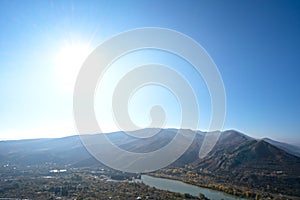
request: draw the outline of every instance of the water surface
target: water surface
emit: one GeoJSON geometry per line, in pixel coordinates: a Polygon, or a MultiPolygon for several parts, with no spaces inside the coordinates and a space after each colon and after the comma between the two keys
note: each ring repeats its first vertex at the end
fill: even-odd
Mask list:
{"type": "Polygon", "coordinates": [[[212,200],[222,200],[220,199],[229,200],[242,200],[242,198],[236,197],[232,195],[227,194],[223,192],[210,189],[197,186],[185,183],[184,182],[170,179],[163,178],[159,178],[146,175],[142,175],[141,177],[141,181],[147,185],[154,187],[158,189],[166,190],[174,192],[182,193],[182,194],[186,193],[195,196],[199,196],[199,192],[203,194],[208,198],[212,200]]]}

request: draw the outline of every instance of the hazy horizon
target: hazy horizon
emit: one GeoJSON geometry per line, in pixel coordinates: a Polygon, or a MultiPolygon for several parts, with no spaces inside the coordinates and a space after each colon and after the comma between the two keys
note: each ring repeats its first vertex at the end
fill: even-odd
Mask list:
{"type": "MultiPolygon", "coordinates": [[[[275,138],[268,137],[264,137],[258,138],[259,137],[254,137],[238,130],[232,129],[225,129],[227,130],[223,130],[220,132],[231,131],[235,131],[250,137],[257,140],[268,139],[270,139],[276,141],[281,142],[292,145],[299,146],[300,148],[300,143],[296,141],[282,141],[275,138]]],[[[9,139],[0,139],[0,141],[13,141],[26,140],[51,139],[59,139],[63,138],[77,136],[81,136],[78,134],[68,134],[70,135],[66,135],[58,137],[49,137],[31,138],[27,138],[9,139]]],[[[104,134],[110,134],[120,132],[125,132],[120,130],[121,131],[117,131],[98,133],[92,133],[86,135],[104,134]]],[[[209,133],[209,131],[197,130],[191,130],[194,131],[199,131],[205,133],[209,133]]],[[[177,129],[179,128],[169,127],[167,127],[165,128],[162,129],[177,129]]],[[[144,128],[147,129],[160,129],[156,127],[157,128],[144,128]]],[[[190,130],[192,129],[184,128],[180,128],[186,130],[190,130]]],[[[131,131],[136,131],[141,130],[143,129],[139,129],[137,130],[133,130],[131,131]]]]}

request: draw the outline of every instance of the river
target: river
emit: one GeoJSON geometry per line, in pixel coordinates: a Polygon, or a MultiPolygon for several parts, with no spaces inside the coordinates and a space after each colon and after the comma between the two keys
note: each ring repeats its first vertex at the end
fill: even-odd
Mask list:
{"type": "Polygon", "coordinates": [[[179,181],[170,179],[163,178],[159,178],[146,175],[142,175],[141,177],[141,181],[145,184],[154,187],[158,189],[166,190],[174,192],[183,193],[181,194],[187,193],[194,196],[199,196],[199,192],[203,194],[208,198],[212,200],[222,200],[220,199],[229,200],[242,200],[242,198],[236,197],[232,195],[226,194],[226,193],[210,189],[196,186],[179,181]]]}

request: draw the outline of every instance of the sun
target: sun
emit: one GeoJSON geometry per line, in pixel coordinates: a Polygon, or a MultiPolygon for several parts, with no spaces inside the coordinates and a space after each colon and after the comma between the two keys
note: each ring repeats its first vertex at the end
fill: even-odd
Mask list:
{"type": "Polygon", "coordinates": [[[60,85],[62,89],[67,89],[65,90],[73,91],[74,85],[79,71],[83,63],[90,53],[91,53],[92,49],[89,44],[78,43],[76,44],[70,44],[63,46],[60,50],[57,55],[56,62],[56,70],[55,70],[57,77],[59,80],[59,85],[60,85]]]}

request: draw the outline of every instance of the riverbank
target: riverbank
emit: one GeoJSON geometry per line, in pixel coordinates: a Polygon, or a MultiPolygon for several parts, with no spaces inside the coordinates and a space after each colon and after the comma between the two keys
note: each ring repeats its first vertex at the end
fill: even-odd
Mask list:
{"type": "Polygon", "coordinates": [[[188,184],[202,188],[210,189],[210,190],[222,192],[226,194],[231,195],[238,198],[245,199],[270,199],[291,200],[300,200],[300,198],[295,196],[286,195],[278,194],[274,194],[256,190],[252,190],[248,188],[242,186],[241,185],[239,189],[237,186],[230,185],[230,186],[217,183],[201,184],[201,183],[194,180],[188,180],[181,177],[173,176],[164,174],[156,173],[148,173],[147,175],[158,178],[180,181],[184,183],[188,184]]]}
{"type": "MultiPolygon", "coordinates": [[[[179,177],[163,174],[154,173],[150,173],[147,175],[159,178],[162,178],[174,180],[181,181],[185,183],[189,184],[203,188],[205,188],[221,192],[240,198],[246,198],[244,199],[251,198],[260,199],[262,195],[260,195],[252,191],[246,190],[246,188],[235,188],[218,184],[213,183],[205,184],[201,184],[201,183],[194,180],[189,180],[179,177]]],[[[272,200],[272,196],[266,194],[263,197],[265,198],[270,197],[272,200]]]]}
{"type": "Polygon", "coordinates": [[[209,199],[218,200],[222,200],[220,199],[227,200],[243,200],[242,198],[238,197],[219,191],[206,188],[182,182],[182,181],[172,179],[155,177],[147,175],[142,175],[141,177],[141,181],[145,184],[149,186],[155,187],[158,189],[160,189],[174,192],[178,192],[182,194],[187,194],[195,196],[204,196],[209,199]]]}

